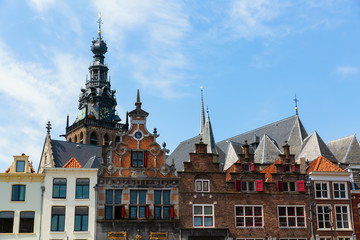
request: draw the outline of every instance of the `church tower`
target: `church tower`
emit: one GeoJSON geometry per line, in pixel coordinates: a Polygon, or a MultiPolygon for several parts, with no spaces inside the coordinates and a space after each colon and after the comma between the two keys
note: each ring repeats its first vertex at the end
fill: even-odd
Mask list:
{"type": "Polygon", "coordinates": [[[81,89],[79,100],[79,112],[78,116],[73,124],[69,126],[69,117],[67,118],[66,131],[66,140],[69,142],[76,142],[85,144],[102,145],[109,145],[110,142],[114,143],[118,142],[120,138],[118,136],[120,131],[127,130],[128,124],[119,124],[121,120],[117,114],[115,108],[117,104],[115,93],[116,91],[111,89],[110,78],[108,75],[108,67],[104,61],[107,50],[107,45],[101,34],[101,16],[99,14],[99,29],[97,39],[92,41],[91,51],[94,53],[93,61],[89,69],[90,79],[86,79],[86,83],[85,88],[81,89]]]}

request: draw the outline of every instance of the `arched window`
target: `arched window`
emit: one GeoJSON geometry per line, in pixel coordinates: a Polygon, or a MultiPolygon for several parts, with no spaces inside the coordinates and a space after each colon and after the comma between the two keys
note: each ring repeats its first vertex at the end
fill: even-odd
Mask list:
{"type": "Polygon", "coordinates": [[[109,138],[107,134],[105,134],[104,137],[104,145],[108,146],[109,144],[109,138]]]}
{"type": "Polygon", "coordinates": [[[98,140],[95,132],[91,132],[93,133],[90,135],[90,144],[95,145],[97,145],[98,140]]]}
{"type": "Polygon", "coordinates": [[[71,137],[70,139],[69,137],[68,142],[72,142],[71,137]]]}
{"type": "Polygon", "coordinates": [[[83,143],[83,132],[81,132],[80,135],[80,143],[83,143]]]}
{"type": "Polygon", "coordinates": [[[77,143],[77,135],[75,135],[74,140],[75,143],[77,143]]]}

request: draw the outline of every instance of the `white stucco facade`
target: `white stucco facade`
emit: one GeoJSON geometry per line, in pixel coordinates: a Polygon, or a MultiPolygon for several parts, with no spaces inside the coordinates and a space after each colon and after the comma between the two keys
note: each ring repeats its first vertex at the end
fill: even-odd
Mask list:
{"type": "Polygon", "coordinates": [[[44,174],[36,174],[28,163],[28,156],[22,155],[24,156],[16,156],[13,165],[8,169],[6,173],[0,173],[0,216],[2,223],[0,237],[0,239],[18,239],[35,240],[40,238],[41,207],[42,201],[42,188],[44,180],[44,174]],[[30,220],[30,224],[26,224],[28,228],[20,230],[20,215],[23,213],[31,213],[35,217],[30,220]],[[15,199],[12,197],[13,187],[22,185],[24,190],[22,197],[15,199]],[[24,162],[24,171],[18,172],[16,170],[16,161],[18,160],[24,162]],[[8,215],[9,212],[13,216],[12,220],[8,220],[6,224],[4,224],[3,216],[8,215]],[[3,226],[7,225],[7,227],[3,226]]]}
{"type": "Polygon", "coordinates": [[[52,239],[95,239],[95,228],[96,224],[95,205],[96,198],[95,193],[95,186],[97,182],[97,169],[83,168],[44,168],[45,178],[45,189],[43,201],[43,209],[41,231],[41,239],[45,240],[52,239]],[[88,223],[86,231],[75,231],[75,211],[76,207],[88,207],[88,223]],[[64,230],[57,230],[55,231],[51,229],[52,219],[52,210],[55,207],[61,207],[65,208],[65,215],[64,230]],[[76,183],[77,179],[89,179],[89,197],[84,199],[76,199],[76,183]],[[53,185],[54,179],[66,179],[66,198],[59,198],[53,197],[53,185]]]}

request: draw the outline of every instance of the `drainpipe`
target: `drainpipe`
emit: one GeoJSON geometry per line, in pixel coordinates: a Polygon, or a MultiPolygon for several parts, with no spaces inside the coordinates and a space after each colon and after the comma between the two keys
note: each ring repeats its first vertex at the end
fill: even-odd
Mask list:
{"type": "Polygon", "coordinates": [[[97,197],[98,195],[98,187],[97,183],[94,187],[95,193],[95,202],[94,206],[95,204],[94,209],[95,213],[94,216],[95,220],[94,218],[94,239],[96,239],[96,234],[97,230],[96,232],[97,224],[97,213],[98,215],[97,209],[97,205],[96,205],[98,201],[97,197]]]}
{"type": "Polygon", "coordinates": [[[45,188],[45,186],[41,186],[41,192],[42,190],[41,197],[41,206],[40,221],[40,227],[39,232],[40,230],[39,235],[39,240],[41,240],[41,229],[42,223],[43,207],[43,200],[45,188]]]}
{"type": "Polygon", "coordinates": [[[312,204],[313,206],[311,199],[311,185],[312,187],[311,181],[309,175],[306,183],[307,188],[308,187],[309,204],[309,217],[311,218],[309,218],[311,225],[311,231],[312,237],[310,237],[314,240],[315,240],[314,224],[313,217],[313,213],[312,204]]]}
{"type": "Polygon", "coordinates": [[[354,225],[354,218],[353,209],[352,196],[353,198],[351,191],[350,193],[350,209],[351,213],[350,211],[351,215],[352,227],[353,231],[352,236],[353,234],[353,240],[356,240],[356,237],[354,225]]]}

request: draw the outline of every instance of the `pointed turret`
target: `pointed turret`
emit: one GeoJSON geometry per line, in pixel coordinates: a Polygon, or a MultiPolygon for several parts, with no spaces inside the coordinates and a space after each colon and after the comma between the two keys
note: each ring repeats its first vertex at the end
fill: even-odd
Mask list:
{"type": "Polygon", "coordinates": [[[199,135],[203,136],[202,135],[204,134],[205,122],[204,104],[203,99],[203,87],[199,87],[201,88],[201,109],[200,122],[200,126],[199,135]]]}
{"type": "Polygon", "coordinates": [[[212,129],[211,124],[210,118],[209,116],[209,112],[207,108],[207,112],[206,119],[204,128],[203,139],[204,143],[207,144],[207,152],[210,153],[217,154],[216,146],[212,129]]]}

